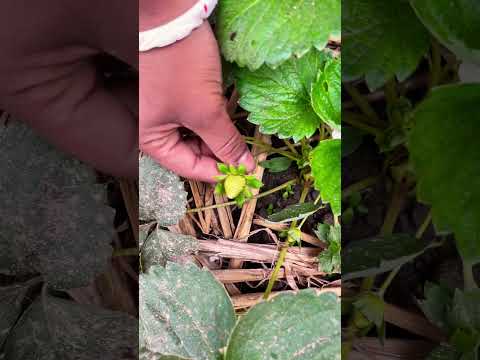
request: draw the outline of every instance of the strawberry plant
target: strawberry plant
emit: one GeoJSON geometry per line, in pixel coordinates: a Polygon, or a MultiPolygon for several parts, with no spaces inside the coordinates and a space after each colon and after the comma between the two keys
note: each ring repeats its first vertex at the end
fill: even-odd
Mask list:
{"type": "Polygon", "coordinates": [[[215,193],[219,195],[226,195],[228,199],[234,199],[236,203],[239,207],[242,207],[246,200],[251,199],[253,196],[250,189],[258,189],[263,186],[262,182],[252,175],[247,175],[245,166],[241,164],[237,167],[232,165],[228,166],[219,162],[218,167],[219,171],[223,174],[216,177],[217,182],[218,182],[215,188],[215,193]]]}
{"type": "Polygon", "coordinates": [[[0,210],[0,322],[0,359],[64,359],[68,358],[87,359],[97,358],[118,359],[126,355],[135,356],[137,349],[136,343],[124,344],[136,336],[137,320],[123,312],[115,311],[95,305],[91,302],[74,301],[76,293],[81,298],[82,291],[101,275],[110,270],[113,250],[111,243],[115,235],[113,225],[114,210],[106,204],[106,185],[98,183],[96,173],[84,164],[60,152],[45,142],[23,123],[10,119],[0,123],[0,164],[2,171],[0,178],[1,197],[3,206],[0,210]]]}
{"type": "Polygon", "coordinates": [[[140,354],[145,359],[181,358],[190,359],[340,359],[340,305],[339,301],[340,241],[339,216],[341,212],[340,177],[341,139],[341,111],[340,0],[304,2],[290,1],[237,1],[223,0],[218,3],[213,24],[222,55],[224,85],[230,113],[257,161],[257,168],[249,174],[243,164],[218,164],[219,174],[214,185],[180,179],[147,159],[140,161],[141,240],[140,259],[142,270],[140,278],[140,354]],[[316,233],[319,223],[328,226],[329,232],[316,233]],[[247,297],[255,300],[245,304],[247,297]]]}
{"type": "Polygon", "coordinates": [[[369,212],[361,216],[352,211],[348,223],[342,221],[344,230],[343,279],[353,290],[347,299],[352,305],[345,314],[347,328],[342,350],[346,359],[351,355],[353,343],[362,337],[376,335],[383,343],[401,335],[388,322],[439,343],[436,348],[424,356],[430,359],[477,359],[480,340],[475,314],[478,310],[478,280],[475,269],[479,262],[480,229],[479,225],[480,175],[477,140],[480,135],[479,83],[470,82],[467,74],[479,64],[480,43],[473,33],[479,27],[480,9],[478,2],[470,0],[450,1],[399,0],[386,3],[381,1],[344,1],[342,6],[344,51],[342,74],[343,87],[346,92],[342,122],[362,133],[344,159],[354,171],[344,176],[345,201],[351,201],[351,194],[360,194],[363,207],[369,212]],[[418,306],[435,327],[429,332],[422,332],[401,322],[389,313],[393,306],[407,308],[418,306]],[[458,275],[461,281],[454,283],[452,288],[428,282],[437,277],[436,269],[457,253],[463,269],[458,275]],[[362,167],[373,169],[372,160],[378,165],[375,175],[364,178],[357,175],[362,167]],[[379,202],[384,210],[379,214],[379,202]]]}

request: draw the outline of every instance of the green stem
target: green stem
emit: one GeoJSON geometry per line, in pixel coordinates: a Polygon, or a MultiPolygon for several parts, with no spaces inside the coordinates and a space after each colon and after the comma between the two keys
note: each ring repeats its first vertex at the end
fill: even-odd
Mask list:
{"type": "Polygon", "coordinates": [[[403,121],[402,113],[395,107],[398,101],[398,94],[397,83],[395,77],[386,83],[385,88],[385,95],[387,102],[389,110],[390,108],[389,114],[391,123],[396,125],[400,125],[403,121]]]}
{"type": "Polygon", "coordinates": [[[113,252],[113,257],[130,256],[139,256],[139,249],[137,248],[126,248],[122,249],[115,249],[113,252]]]}
{"type": "Polygon", "coordinates": [[[430,210],[422,224],[419,227],[415,235],[416,239],[420,239],[422,238],[432,219],[432,214],[431,210],[430,210]]]}
{"type": "Polygon", "coordinates": [[[273,272],[268,284],[265,292],[263,295],[263,299],[268,300],[279,273],[280,270],[285,260],[287,252],[288,252],[289,244],[288,239],[287,241],[281,250],[273,272]]]}
{"type": "Polygon", "coordinates": [[[352,99],[353,101],[367,117],[370,121],[370,125],[378,126],[382,128],[386,128],[386,124],[380,119],[378,115],[370,104],[362,94],[351,84],[345,83],[344,86],[345,89],[352,99]]]}
{"type": "Polygon", "coordinates": [[[380,235],[383,236],[392,234],[395,225],[398,217],[402,209],[405,198],[405,196],[408,192],[405,185],[396,183],[394,193],[392,197],[391,203],[386,215],[384,222],[380,231],[380,235]]]}
{"type": "Polygon", "coordinates": [[[366,124],[364,120],[367,118],[363,115],[352,112],[344,111],[342,114],[342,121],[352,126],[376,137],[383,137],[383,131],[369,124],[366,124]]]}
{"type": "MultiPolygon", "coordinates": [[[[254,196],[246,201],[247,202],[252,200],[261,198],[267,196],[283,189],[296,183],[298,179],[293,179],[283,184],[264,192],[254,196]]],[[[229,206],[236,205],[236,201],[229,201],[229,202],[218,204],[211,205],[209,206],[191,209],[187,210],[186,214],[187,213],[195,213],[207,210],[219,208],[229,206]]]]}
{"type": "Polygon", "coordinates": [[[284,156],[292,160],[296,161],[300,160],[298,156],[296,156],[290,152],[275,148],[270,145],[260,141],[256,140],[250,140],[249,138],[245,138],[246,143],[258,146],[266,150],[271,153],[276,153],[284,156]]]}
{"type": "MultiPolygon", "coordinates": [[[[405,196],[408,192],[405,184],[400,184],[396,183],[394,188],[394,192],[381,229],[380,232],[380,236],[384,236],[392,234],[394,226],[403,206],[405,196]]],[[[354,322],[355,317],[358,316],[358,310],[355,310],[351,317],[347,329],[347,334],[351,334],[342,344],[342,350],[344,346],[346,351],[342,351],[342,359],[344,355],[348,360],[348,356],[351,350],[354,339],[359,333],[354,322]]],[[[371,290],[375,282],[375,276],[371,276],[363,279],[360,291],[363,292],[367,292],[371,290]]],[[[396,273],[392,273],[390,281],[395,277],[396,273]]],[[[388,283],[385,288],[388,288],[388,283]]]]}
{"type": "Polygon", "coordinates": [[[297,155],[299,154],[298,152],[292,144],[286,139],[283,140],[284,142],[290,150],[293,153],[297,155]]]}
{"type": "MultiPolygon", "coordinates": [[[[385,293],[388,288],[393,280],[400,270],[402,266],[400,265],[391,271],[388,276],[384,281],[381,286],[378,293],[383,300],[383,298],[385,293]]],[[[431,211],[430,211],[423,222],[422,223],[417,230],[416,235],[415,234],[416,239],[421,239],[424,233],[428,227],[430,223],[432,218],[432,214],[431,211]]]]}
{"type": "Polygon", "coordinates": [[[342,199],[346,199],[353,194],[357,192],[361,191],[374,185],[379,181],[380,177],[381,176],[373,176],[366,178],[355,183],[350,185],[342,191],[342,199]]]}
{"type": "Polygon", "coordinates": [[[393,280],[400,270],[402,266],[398,266],[392,270],[384,281],[380,288],[378,292],[378,295],[383,299],[385,293],[388,288],[393,280]]]}
{"type": "MultiPolygon", "coordinates": [[[[266,289],[263,295],[263,300],[268,300],[274,285],[277,282],[278,274],[285,261],[286,255],[291,242],[290,235],[286,241],[281,250],[271,277],[270,278],[266,289]]],[[[311,183],[308,181],[306,181],[299,200],[299,203],[304,203],[310,189],[311,183]]],[[[293,220],[290,226],[290,229],[294,229],[297,225],[297,220],[293,220]]]]}

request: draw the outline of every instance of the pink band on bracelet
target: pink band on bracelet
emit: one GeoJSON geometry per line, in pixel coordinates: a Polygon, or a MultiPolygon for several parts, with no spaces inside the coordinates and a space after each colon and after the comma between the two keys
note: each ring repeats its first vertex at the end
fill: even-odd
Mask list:
{"type": "Polygon", "coordinates": [[[142,52],[150,50],[154,48],[164,47],[172,44],[188,36],[192,31],[200,26],[206,18],[210,16],[216,5],[218,0],[200,0],[191,9],[172,21],[164,25],[145,31],[139,33],[139,51],[142,52]]]}

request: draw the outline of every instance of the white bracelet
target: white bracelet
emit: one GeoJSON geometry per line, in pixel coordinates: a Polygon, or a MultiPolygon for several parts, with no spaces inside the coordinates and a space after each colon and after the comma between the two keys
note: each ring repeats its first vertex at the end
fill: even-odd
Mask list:
{"type": "Polygon", "coordinates": [[[150,50],[156,47],[164,47],[172,44],[188,36],[192,31],[200,26],[206,18],[208,18],[213,11],[216,5],[218,0],[200,0],[191,9],[172,21],[164,25],[145,31],[139,33],[139,51],[142,52],[150,50]]]}

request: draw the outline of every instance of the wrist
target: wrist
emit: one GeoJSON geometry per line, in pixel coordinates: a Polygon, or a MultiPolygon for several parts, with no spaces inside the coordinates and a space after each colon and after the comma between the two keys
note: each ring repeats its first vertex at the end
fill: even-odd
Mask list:
{"type": "Polygon", "coordinates": [[[139,31],[145,31],[169,22],[180,16],[196,4],[198,0],[139,0],[139,31]]]}

